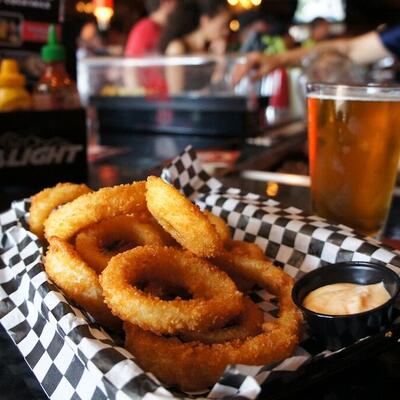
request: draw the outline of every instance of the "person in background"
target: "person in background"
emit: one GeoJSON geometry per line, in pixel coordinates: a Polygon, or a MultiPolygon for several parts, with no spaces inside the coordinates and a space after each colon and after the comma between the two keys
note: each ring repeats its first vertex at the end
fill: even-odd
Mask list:
{"type": "Polygon", "coordinates": [[[309,38],[303,42],[302,47],[311,47],[321,41],[326,40],[330,38],[330,25],[329,21],[321,17],[317,17],[311,21],[309,25],[309,32],[310,30],[309,38]]]}
{"type": "Polygon", "coordinates": [[[400,58],[400,23],[392,26],[386,26],[380,30],[375,30],[356,37],[321,41],[312,47],[306,47],[293,49],[280,54],[272,55],[268,55],[257,52],[249,53],[246,63],[237,67],[234,73],[233,79],[233,83],[237,83],[246,75],[251,72],[251,78],[255,80],[261,78],[277,68],[295,66],[300,64],[303,58],[314,52],[324,53],[323,52],[335,51],[347,57],[357,64],[362,65],[370,64],[390,55],[400,58]]]}
{"type": "Polygon", "coordinates": [[[77,59],[80,60],[92,56],[103,56],[108,55],[104,38],[100,33],[97,27],[96,22],[92,21],[84,24],[80,32],[79,37],[77,43],[78,47],[77,52],[77,59]]]}
{"type": "Polygon", "coordinates": [[[113,17],[108,30],[106,39],[107,51],[109,55],[118,57],[123,56],[126,39],[126,33],[124,30],[124,20],[120,17],[113,17]]]}
{"type": "Polygon", "coordinates": [[[262,37],[269,32],[270,28],[270,24],[267,20],[266,16],[258,10],[250,10],[242,13],[238,16],[238,20],[240,25],[239,36],[239,40],[241,44],[239,52],[244,53],[255,51],[265,51],[265,46],[262,41],[262,37]]]}
{"type": "MultiPolygon", "coordinates": [[[[168,24],[160,39],[160,51],[168,56],[179,56],[189,54],[203,54],[222,55],[226,53],[227,40],[229,32],[228,25],[231,15],[225,0],[186,0],[179,4],[175,11],[171,14],[168,24]]],[[[166,75],[169,94],[177,94],[184,90],[200,90],[210,85],[211,80],[214,84],[223,77],[224,61],[210,60],[210,66],[213,71],[210,77],[205,72],[203,66],[199,69],[193,66],[186,69],[180,66],[171,66],[166,69],[166,75]]]]}
{"type": "Polygon", "coordinates": [[[240,25],[240,39],[242,44],[239,50],[240,53],[248,53],[256,51],[271,54],[282,52],[294,47],[296,44],[289,32],[289,26],[269,17],[268,17],[258,10],[250,10],[238,16],[238,18],[240,25]]]}
{"type": "Polygon", "coordinates": [[[161,52],[167,55],[197,54],[209,52],[220,54],[224,54],[226,47],[226,42],[229,32],[228,25],[230,18],[230,13],[227,4],[225,0],[187,0],[180,3],[170,17],[167,25],[161,36],[159,47],[161,52]]]}
{"type": "Polygon", "coordinates": [[[149,13],[149,16],[140,20],[132,29],[129,34],[124,54],[125,56],[138,57],[150,54],[158,53],[159,42],[160,36],[163,29],[166,25],[169,17],[176,7],[178,3],[178,0],[146,0],[146,7],[149,13]]]}

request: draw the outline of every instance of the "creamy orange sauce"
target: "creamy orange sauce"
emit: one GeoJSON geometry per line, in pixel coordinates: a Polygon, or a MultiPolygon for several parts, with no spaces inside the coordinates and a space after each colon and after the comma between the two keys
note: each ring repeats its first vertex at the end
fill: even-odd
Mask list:
{"type": "Polygon", "coordinates": [[[383,304],[390,299],[390,295],[385,288],[383,282],[370,285],[361,285],[349,283],[338,283],[321,287],[309,293],[305,298],[303,302],[303,306],[308,309],[315,312],[332,315],[350,315],[370,310],[383,304]]]}

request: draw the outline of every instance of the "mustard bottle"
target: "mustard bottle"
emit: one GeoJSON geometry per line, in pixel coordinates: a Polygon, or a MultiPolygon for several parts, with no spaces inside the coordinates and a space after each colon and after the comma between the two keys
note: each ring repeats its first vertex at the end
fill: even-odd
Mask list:
{"type": "Polygon", "coordinates": [[[5,112],[30,109],[32,104],[31,97],[25,88],[26,78],[20,73],[18,65],[16,61],[12,59],[4,59],[1,64],[0,69],[0,112],[5,112]]]}

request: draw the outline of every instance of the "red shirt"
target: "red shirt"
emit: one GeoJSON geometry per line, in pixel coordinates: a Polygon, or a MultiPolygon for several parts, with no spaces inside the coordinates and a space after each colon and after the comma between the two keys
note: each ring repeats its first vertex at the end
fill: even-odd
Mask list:
{"type": "Polygon", "coordinates": [[[161,26],[149,18],[144,18],[137,23],[131,30],[128,38],[125,50],[125,56],[141,56],[157,52],[159,40],[161,32],[161,26]]]}

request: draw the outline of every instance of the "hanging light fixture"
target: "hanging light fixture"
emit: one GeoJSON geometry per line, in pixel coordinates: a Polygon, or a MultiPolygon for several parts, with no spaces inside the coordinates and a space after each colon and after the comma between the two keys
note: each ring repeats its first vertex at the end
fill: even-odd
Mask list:
{"type": "Polygon", "coordinates": [[[114,14],[114,1],[112,0],[93,0],[94,8],[94,12],[93,12],[97,20],[98,24],[100,30],[107,30],[111,19],[114,14]]]}
{"type": "Polygon", "coordinates": [[[227,0],[228,4],[233,7],[247,10],[252,8],[260,6],[262,0],[227,0]]]}

